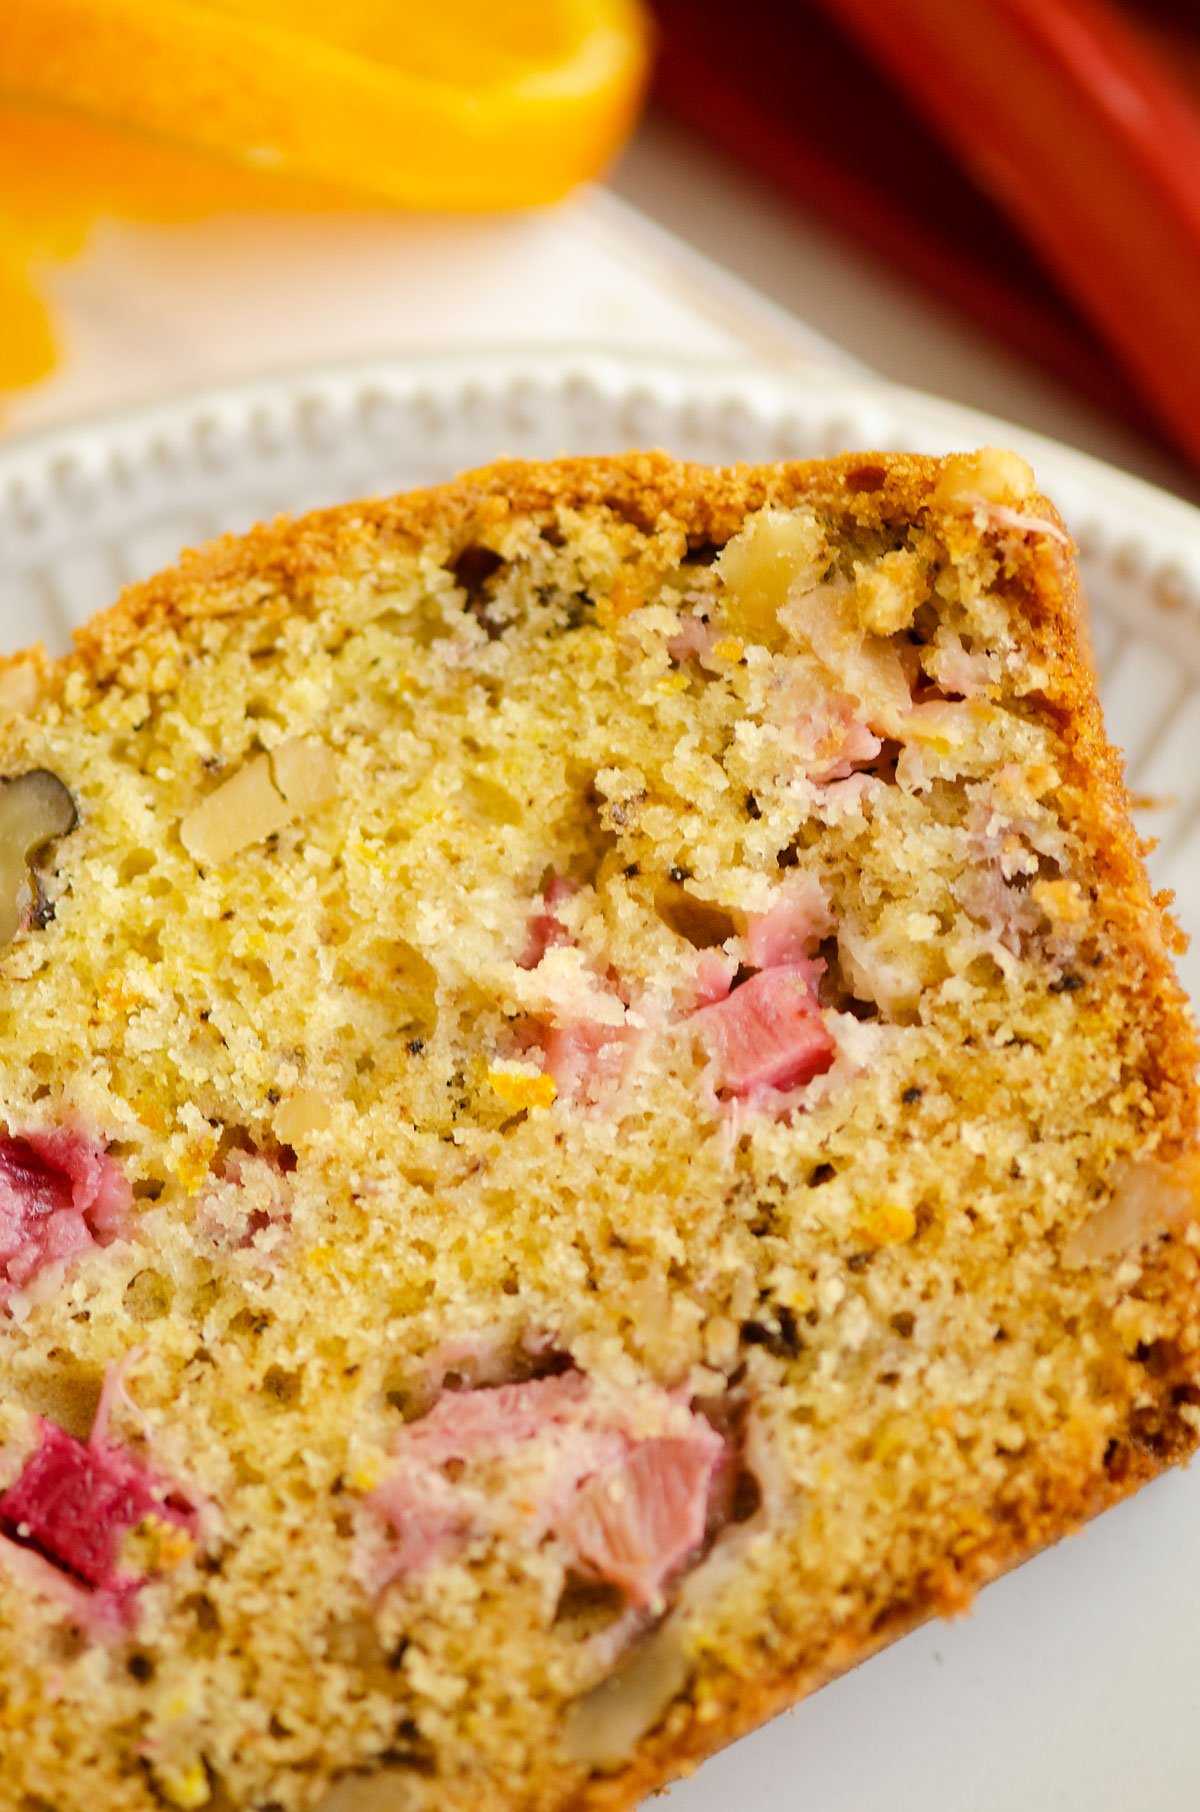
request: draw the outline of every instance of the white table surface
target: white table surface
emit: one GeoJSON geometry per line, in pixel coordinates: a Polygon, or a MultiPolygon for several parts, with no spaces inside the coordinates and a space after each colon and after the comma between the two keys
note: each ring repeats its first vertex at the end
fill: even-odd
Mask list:
{"type": "Polygon", "coordinates": [[[5,400],[3,417],[10,431],[40,427],[202,386],[343,357],[495,345],[527,348],[590,347],[719,356],[746,352],[837,361],[838,351],[768,301],[675,242],[608,191],[581,191],[556,209],[512,216],[438,217],[392,213],[240,214],[163,227],[102,220],[81,256],[40,273],[58,325],[64,357],[50,378],[5,400]]]}
{"type": "Polygon", "coordinates": [[[43,272],[64,343],[64,358],[51,378],[0,403],[0,426],[17,432],[203,385],[344,356],[487,344],[546,347],[582,345],[700,355],[752,351],[771,357],[851,363],[1040,430],[1195,499],[1200,485],[1171,455],[1097,409],[875,259],[795,208],[694,136],[651,113],[613,173],[608,188],[581,193],[555,210],[520,217],[437,218],[368,212],[323,216],[241,215],[164,228],[102,222],[81,258],[43,272]]]}

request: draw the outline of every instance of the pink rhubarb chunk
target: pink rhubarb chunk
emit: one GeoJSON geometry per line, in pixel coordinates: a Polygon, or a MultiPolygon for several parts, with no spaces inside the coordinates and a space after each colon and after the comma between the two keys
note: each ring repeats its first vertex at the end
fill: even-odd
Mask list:
{"type": "Polygon", "coordinates": [[[12,1289],[25,1287],[41,1269],[57,1261],[64,1261],[94,1247],[107,1245],[123,1233],[132,1196],[128,1182],[107,1154],[103,1143],[71,1129],[61,1128],[0,1137],[0,1301],[12,1289]]]}
{"type": "Polygon", "coordinates": [[[736,1096],[763,1090],[785,1090],[803,1085],[829,1068],[836,1054],[836,1046],[825,1025],[810,986],[811,964],[789,961],[758,972],[721,1001],[692,1013],[686,1022],[700,1034],[718,1072],[718,1085],[736,1096]]]}
{"type": "Polygon", "coordinates": [[[542,906],[529,918],[525,948],[518,961],[518,966],[525,970],[533,970],[540,964],[548,949],[573,943],[573,939],[557,914],[558,907],[580,890],[578,884],[566,877],[555,876],[548,883],[542,896],[542,906]]]}
{"type": "Polygon", "coordinates": [[[433,1465],[494,1455],[572,1422],[586,1394],[586,1380],[575,1370],[522,1383],[443,1393],[429,1413],[409,1426],[401,1437],[401,1449],[433,1465]]]}
{"type": "Polygon", "coordinates": [[[702,952],[697,963],[692,992],[696,1006],[708,1005],[726,998],[730,991],[730,986],[737,969],[737,958],[721,950],[707,949],[702,952]]]}
{"type": "MultiPolygon", "coordinates": [[[[575,1016],[543,1026],[540,1036],[543,1071],[554,1079],[558,1095],[584,1100],[597,1083],[620,1080],[625,1065],[630,1029],[621,1024],[613,1025],[575,1016]]],[[[580,890],[578,882],[556,875],[546,886],[538,909],[528,920],[525,950],[518,959],[518,968],[535,970],[551,948],[575,945],[575,940],[558,916],[558,908],[580,890]]]]}
{"type": "Polygon", "coordinates": [[[542,1060],[544,1072],[552,1076],[559,1094],[571,1098],[586,1097],[595,1084],[606,1081],[619,1081],[624,1069],[632,1029],[588,1020],[573,1020],[561,1025],[549,1027],[544,1035],[542,1060]]]}
{"type": "Polygon", "coordinates": [[[105,1440],[83,1443],[53,1423],[40,1421],[41,1443],[14,1484],[0,1496],[0,1533],[34,1551],[87,1588],[124,1594],[137,1588],[140,1578],[121,1567],[121,1550],[125,1535],[150,1515],[192,1531],[194,1513],[169,1499],[168,1492],[153,1475],[105,1440]]]}
{"type": "MultiPolygon", "coordinates": [[[[435,1563],[453,1558],[475,1537],[504,1533],[525,1547],[555,1535],[587,1572],[614,1585],[635,1605],[648,1604],[705,1539],[714,1481],[728,1453],[724,1440],[701,1415],[688,1416],[679,1435],[649,1436],[634,1431],[621,1404],[599,1398],[589,1378],[575,1370],[519,1384],[444,1393],[427,1415],[405,1428],[397,1444],[398,1469],[366,1499],[371,1512],[387,1525],[392,1539],[384,1557],[369,1564],[369,1583],[380,1589],[394,1580],[415,1578],[435,1563]]],[[[660,1410],[678,1420],[678,1409],[660,1392],[660,1410]]]]}
{"type": "Polygon", "coordinates": [[[538,1500],[526,1506],[524,1519],[531,1534],[543,1534],[576,1484],[579,1472],[590,1472],[613,1456],[614,1441],[586,1428],[586,1382],[581,1373],[572,1371],[538,1380],[442,1393],[430,1411],[403,1431],[395,1449],[402,1466],[371,1493],[366,1503],[390,1528],[394,1539],[385,1558],[373,1571],[372,1584],[379,1588],[398,1578],[414,1578],[442,1560],[453,1559],[479,1530],[487,1530],[494,1510],[469,1482],[471,1469],[519,1452],[542,1440],[557,1449],[543,1479],[538,1500]]]}
{"type": "Polygon", "coordinates": [[[848,702],[839,710],[830,709],[824,716],[810,716],[802,720],[801,732],[813,751],[806,775],[815,784],[823,785],[847,779],[858,767],[872,763],[882,751],[882,742],[869,726],[854,715],[854,707],[848,702]]]}
{"type": "Polygon", "coordinates": [[[988,502],[984,505],[989,522],[996,527],[1005,527],[1019,532],[1047,537],[1068,550],[1071,546],[1070,537],[1059,525],[1044,517],[1029,514],[1000,504],[988,502]]]}
{"type": "Polygon", "coordinates": [[[456,1555],[471,1537],[473,1519],[456,1488],[438,1472],[424,1468],[395,1474],[378,1486],[368,1499],[370,1506],[391,1531],[394,1538],[385,1559],[377,1571],[373,1583],[379,1590],[394,1579],[418,1576],[431,1566],[456,1555]]]}
{"type": "Polygon", "coordinates": [[[587,1571],[619,1589],[632,1605],[649,1606],[657,1600],[664,1585],[704,1542],[711,1483],[725,1446],[714,1430],[700,1421],[688,1438],[659,1438],[640,1443],[630,1454],[590,1480],[578,1493],[559,1530],[587,1571]]]}
{"type": "MultiPolygon", "coordinates": [[[[808,960],[808,952],[828,926],[828,915],[819,889],[806,881],[781,888],[774,904],[766,913],[752,916],[748,922],[746,938],[751,963],[760,970],[787,964],[803,965],[808,960]]],[[[810,973],[813,979],[819,976],[822,965],[809,960],[810,973]]]]}
{"type": "Polygon", "coordinates": [[[680,663],[689,658],[705,659],[711,654],[714,643],[718,638],[717,632],[710,623],[692,613],[681,616],[677,632],[667,640],[666,647],[672,661],[680,663]]]}

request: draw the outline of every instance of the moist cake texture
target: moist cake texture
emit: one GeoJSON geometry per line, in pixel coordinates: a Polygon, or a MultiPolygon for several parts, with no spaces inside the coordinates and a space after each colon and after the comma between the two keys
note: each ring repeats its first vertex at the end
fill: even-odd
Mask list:
{"type": "Polygon", "coordinates": [[[1147,885],[1086,663],[1068,538],[1016,457],[989,451],[942,460],[868,454],[806,465],[712,471],[653,456],[489,468],[435,491],[333,511],[218,544],[125,596],[56,664],[35,651],[3,669],[0,766],[0,1805],[8,1812],[445,1812],[621,1808],[927,1615],[961,1610],[979,1585],[1191,1451],[1200,1422],[1194,1033],[1169,961],[1176,933],[1147,885]]]}

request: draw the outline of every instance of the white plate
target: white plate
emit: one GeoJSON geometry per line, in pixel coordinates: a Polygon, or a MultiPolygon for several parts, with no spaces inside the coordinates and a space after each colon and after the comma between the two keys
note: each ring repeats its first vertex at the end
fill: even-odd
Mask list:
{"type": "MultiPolygon", "coordinates": [[[[183,545],[278,512],[426,482],[498,456],[618,450],[637,443],[700,459],[774,459],[860,448],[940,451],[1000,441],[1023,450],[1079,540],[1110,730],[1127,751],[1133,789],[1166,800],[1145,817],[1157,880],[1176,889],[1184,927],[1200,933],[1200,513],[1093,460],[984,416],[867,379],[782,367],[494,353],[371,363],[272,379],[9,443],[0,452],[0,649],[44,638],[53,648],[124,583],[170,561],[183,545]]],[[[1200,1759],[1194,1734],[1200,1693],[1200,1476],[1175,1474],[984,1593],[968,1621],[924,1629],[714,1761],[671,1797],[672,1812],[909,1812],[1195,1812],[1200,1803],[1200,1759]]],[[[1200,994],[1200,940],[1185,975],[1200,994]]]]}

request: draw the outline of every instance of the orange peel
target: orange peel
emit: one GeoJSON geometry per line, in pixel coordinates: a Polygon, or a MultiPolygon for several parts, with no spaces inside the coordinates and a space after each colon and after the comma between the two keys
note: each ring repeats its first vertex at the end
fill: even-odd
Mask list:
{"type": "Polygon", "coordinates": [[[0,321],[3,325],[3,341],[0,345],[0,383],[14,386],[33,383],[47,374],[55,364],[55,343],[49,320],[18,255],[0,242],[0,321]]]}
{"type": "Polygon", "coordinates": [[[33,383],[51,373],[56,362],[56,336],[43,294],[42,278],[52,265],[80,252],[96,219],[107,216],[154,223],[179,223],[237,210],[311,211],[354,206],[355,198],[303,178],[257,172],[180,147],[149,141],[79,114],[0,103],[0,170],[20,171],[20,178],[0,187],[0,391],[33,383]]]}
{"type": "Polygon", "coordinates": [[[251,168],[277,169],[409,207],[474,210],[547,203],[599,171],[623,140],[640,102],[647,66],[647,31],[637,0],[515,0],[500,7],[480,0],[406,0],[345,0],[335,9],[313,0],[7,0],[0,10],[0,100],[65,107],[161,140],[197,148],[251,168]]]}

